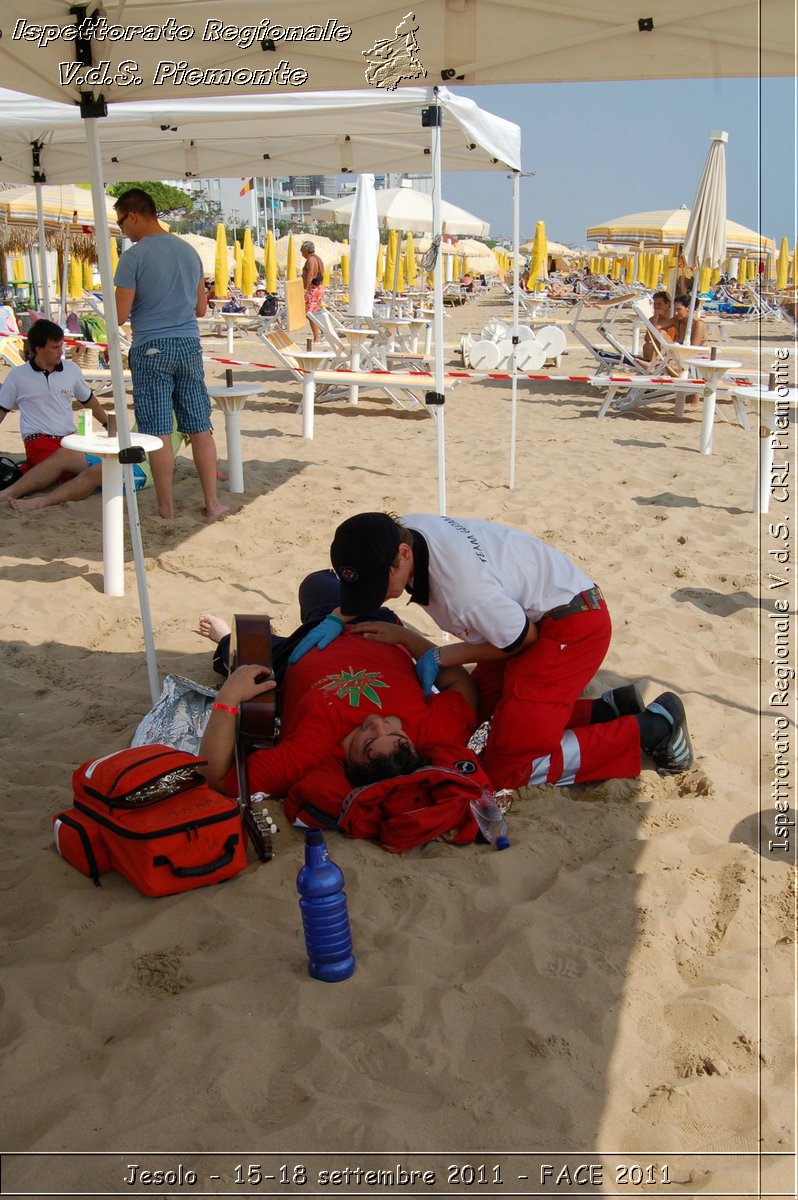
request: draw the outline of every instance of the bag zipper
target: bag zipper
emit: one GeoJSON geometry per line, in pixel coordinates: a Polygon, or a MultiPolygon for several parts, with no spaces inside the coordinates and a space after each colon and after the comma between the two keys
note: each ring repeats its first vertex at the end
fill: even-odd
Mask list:
{"type": "Polygon", "coordinates": [[[75,809],[121,837],[133,840],[150,840],[158,837],[186,833],[190,839],[193,833],[196,837],[200,827],[211,825],[229,820],[235,816],[240,816],[240,807],[236,801],[230,800],[232,808],[227,812],[201,818],[195,821],[185,821],[178,825],[145,832],[135,832],[123,828],[110,819],[97,813],[77,799],[73,799],[75,809]]]}

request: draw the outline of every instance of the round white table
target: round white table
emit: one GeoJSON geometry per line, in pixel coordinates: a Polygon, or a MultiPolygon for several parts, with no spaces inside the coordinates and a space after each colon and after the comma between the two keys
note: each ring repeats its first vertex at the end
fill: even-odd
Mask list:
{"type": "MultiPolygon", "coordinates": [[[[772,477],[774,454],[774,437],[778,431],[776,423],[777,416],[776,407],[781,405],[785,410],[798,407],[798,389],[785,387],[770,389],[766,387],[741,386],[731,389],[735,395],[751,402],[758,407],[759,419],[759,449],[754,494],[753,511],[759,513],[768,513],[772,487],[772,477]]],[[[794,413],[791,419],[795,419],[794,413]]]]}
{"type": "Polygon", "coordinates": [[[212,385],[207,388],[209,396],[215,400],[224,414],[228,457],[228,488],[231,493],[244,493],[243,465],[241,447],[240,412],[243,408],[247,397],[265,393],[265,386],[253,383],[243,383],[230,386],[220,385],[212,385]]]}
{"type": "MultiPolygon", "coordinates": [[[[105,429],[92,431],[89,435],[72,434],[62,438],[62,445],[67,448],[100,457],[102,461],[103,582],[105,595],[124,596],[123,480],[123,468],[118,458],[120,447],[118,437],[109,438],[105,429]]],[[[139,446],[149,453],[162,447],[163,443],[161,438],[133,432],[130,436],[131,445],[139,446]]]]}
{"type": "Polygon", "coordinates": [[[318,350],[297,350],[291,352],[291,356],[296,362],[299,370],[304,373],[303,382],[302,413],[302,436],[312,440],[314,432],[315,371],[322,367],[327,360],[334,357],[333,352],[318,350]]]}
{"type": "Polygon", "coordinates": [[[225,323],[226,327],[227,347],[228,355],[232,357],[234,350],[233,340],[234,336],[234,332],[237,324],[246,321],[250,322],[254,319],[251,314],[226,312],[215,310],[212,317],[213,321],[221,321],[225,323]]]}
{"type": "Polygon", "coordinates": [[[706,382],[703,401],[702,425],[700,439],[700,453],[707,455],[712,453],[712,441],[718,383],[722,375],[731,370],[739,369],[742,365],[739,361],[716,358],[697,358],[685,359],[685,364],[695,369],[706,382]]]}

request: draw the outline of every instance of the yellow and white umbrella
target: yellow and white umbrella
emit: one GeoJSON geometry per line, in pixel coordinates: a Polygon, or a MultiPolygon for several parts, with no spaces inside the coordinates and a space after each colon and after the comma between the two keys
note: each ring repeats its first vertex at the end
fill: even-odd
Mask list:
{"type": "MultiPolygon", "coordinates": [[[[643,241],[646,247],[676,246],[683,245],[690,216],[690,209],[683,207],[678,209],[658,210],[619,217],[588,228],[587,239],[614,244],[643,241]]],[[[775,244],[773,240],[733,221],[726,220],[726,240],[728,252],[753,250],[763,256],[775,253],[775,244]]]]}
{"type": "MultiPolygon", "coordinates": [[[[205,277],[213,278],[215,274],[217,245],[216,239],[194,234],[175,235],[190,245],[196,250],[200,257],[205,277]]],[[[235,262],[233,247],[226,246],[227,279],[233,270],[235,262]]]]}

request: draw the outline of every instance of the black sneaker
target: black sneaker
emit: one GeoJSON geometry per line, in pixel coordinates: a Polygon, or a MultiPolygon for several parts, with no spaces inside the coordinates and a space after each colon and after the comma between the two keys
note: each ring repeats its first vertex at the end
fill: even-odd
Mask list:
{"type": "Polygon", "coordinates": [[[660,775],[675,775],[683,773],[691,767],[694,757],[687,726],[685,708],[679,697],[673,693],[667,692],[662,694],[645,710],[650,713],[665,718],[671,726],[670,734],[655,747],[648,751],[660,775]]]}
{"type": "Polygon", "coordinates": [[[609,690],[603,693],[600,698],[613,712],[616,718],[629,715],[635,715],[643,712],[646,708],[637,685],[632,683],[609,690]]]}

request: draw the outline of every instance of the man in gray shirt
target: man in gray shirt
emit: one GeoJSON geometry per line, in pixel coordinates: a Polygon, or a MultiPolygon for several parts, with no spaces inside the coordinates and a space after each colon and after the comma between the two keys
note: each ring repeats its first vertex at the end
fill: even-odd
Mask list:
{"type": "Polygon", "coordinates": [[[130,317],[133,336],[129,359],[133,379],[135,415],[139,431],[163,438],[163,448],[149,455],[159,514],[164,519],[174,518],[173,489],[174,458],[171,440],[174,416],[179,430],[188,436],[204,496],[207,515],[213,519],[229,511],[217,497],[217,456],[212,434],[210,402],[205,384],[197,318],[207,311],[202,260],[188,244],[161,229],[153,200],[143,189],[133,188],[121,193],[115,204],[119,228],[134,244],[121,255],[115,275],[117,320],[121,326],[130,317]]]}

